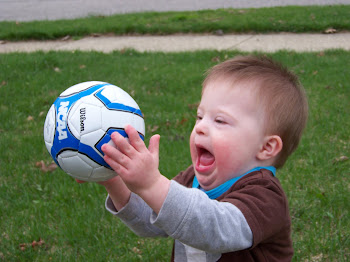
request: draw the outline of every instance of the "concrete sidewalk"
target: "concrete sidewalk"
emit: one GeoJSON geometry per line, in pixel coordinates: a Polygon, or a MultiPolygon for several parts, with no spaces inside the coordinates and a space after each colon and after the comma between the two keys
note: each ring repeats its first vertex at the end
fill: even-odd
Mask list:
{"type": "Polygon", "coordinates": [[[8,42],[4,41],[0,42],[0,53],[21,52],[48,51],[52,50],[57,51],[71,51],[75,50],[88,51],[95,51],[108,53],[117,50],[121,50],[130,48],[142,52],[153,52],[157,51],[164,52],[174,52],[204,50],[237,50],[250,52],[253,51],[274,52],[280,50],[288,50],[300,52],[309,51],[321,51],[329,49],[337,49],[350,50],[350,33],[322,34],[301,34],[282,33],[278,34],[232,34],[220,36],[210,35],[180,35],[158,36],[112,36],[86,37],[79,40],[37,41],[15,42],[8,42]]]}

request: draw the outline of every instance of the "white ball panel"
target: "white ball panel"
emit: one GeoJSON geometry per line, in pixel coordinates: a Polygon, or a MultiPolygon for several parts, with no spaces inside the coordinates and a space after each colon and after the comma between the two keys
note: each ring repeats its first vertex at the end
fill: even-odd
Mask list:
{"type": "Polygon", "coordinates": [[[47,143],[45,140],[45,145],[49,153],[51,152],[51,149],[53,144],[47,143]]]}
{"type": "Polygon", "coordinates": [[[78,156],[88,165],[93,168],[97,168],[101,166],[95,162],[85,155],[83,154],[78,153],[78,156]]]}
{"type": "Polygon", "coordinates": [[[118,103],[123,104],[127,106],[133,107],[139,109],[139,107],[133,98],[126,92],[122,89],[116,86],[111,86],[105,89],[100,93],[109,99],[112,103],[118,103]]]}
{"type": "Polygon", "coordinates": [[[111,101],[116,99],[116,94],[115,90],[118,89],[116,86],[110,85],[112,86],[109,86],[105,88],[103,89],[105,90],[102,90],[101,94],[107,98],[111,101]]]}
{"type": "Polygon", "coordinates": [[[74,177],[84,178],[88,178],[91,174],[93,170],[93,168],[89,165],[77,155],[67,158],[63,158],[59,155],[57,159],[60,166],[64,171],[74,177]]]}
{"type": "Polygon", "coordinates": [[[77,151],[67,150],[66,150],[61,153],[59,155],[60,158],[68,158],[76,156],[78,153],[77,151]]]}
{"type": "MultiPolygon", "coordinates": [[[[90,133],[85,134],[81,136],[81,143],[88,145],[93,148],[100,139],[104,136],[105,132],[101,129],[94,131],[90,133]]],[[[102,156],[97,150],[94,150],[98,153],[102,156]]]]}
{"type": "Polygon", "coordinates": [[[98,99],[93,95],[89,95],[89,96],[84,97],[80,99],[82,102],[82,103],[91,105],[99,107],[104,107],[104,104],[98,99]]]}
{"type": "Polygon", "coordinates": [[[145,123],[143,118],[138,116],[139,115],[133,115],[132,124],[133,127],[140,133],[144,135],[145,135],[145,123]]]}
{"type": "Polygon", "coordinates": [[[99,167],[95,169],[94,170],[92,174],[89,179],[89,181],[93,182],[104,181],[109,179],[117,175],[114,171],[104,167],[99,167]]]}
{"type": "Polygon", "coordinates": [[[85,82],[74,85],[70,87],[60,94],[60,96],[68,96],[74,93],[76,93],[86,89],[92,86],[99,84],[103,84],[106,82],[94,81],[87,81],[89,82],[85,82]]]}
{"type": "Polygon", "coordinates": [[[111,110],[109,110],[106,108],[102,108],[101,113],[102,121],[102,129],[106,131],[108,128],[112,127],[119,128],[123,128],[128,124],[132,125],[136,130],[144,135],[145,134],[144,119],[141,117],[137,115],[127,112],[111,110]]]}
{"type": "MultiPolygon", "coordinates": [[[[61,168],[67,173],[73,177],[78,179],[87,180],[91,175],[94,169],[95,168],[99,166],[84,155],[74,152],[76,154],[72,154],[72,156],[67,156],[70,154],[63,154],[65,155],[60,154],[57,159],[59,163],[61,168]]],[[[65,151],[62,153],[71,152],[69,151],[65,151]]]]}
{"type": "Polygon", "coordinates": [[[67,119],[67,124],[69,128],[69,129],[75,138],[80,139],[80,116],[79,111],[81,104],[81,100],[78,100],[71,108],[68,114],[67,119]]]}
{"type": "Polygon", "coordinates": [[[54,138],[56,125],[55,120],[55,109],[54,105],[52,105],[49,110],[46,117],[44,125],[44,140],[48,151],[50,152],[51,148],[53,144],[53,140],[54,138]]]}
{"type": "Polygon", "coordinates": [[[101,108],[97,106],[83,103],[78,104],[73,106],[69,114],[68,119],[68,124],[70,129],[75,137],[79,139],[84,135],[88,133],[92,132],[101,128],[102,124],[101,123],[101,108]]]}

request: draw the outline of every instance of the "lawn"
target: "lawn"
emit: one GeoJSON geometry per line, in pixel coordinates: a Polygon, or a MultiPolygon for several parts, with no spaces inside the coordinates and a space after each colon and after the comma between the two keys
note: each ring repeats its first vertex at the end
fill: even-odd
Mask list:
{"type": "MultiPolygon", "coordinates": [[[[195,120],[196,106],[200,99],[202,75],[207,68],[239,53],[208,51],[185,53],[140,53],[130,50],[108,54],[81,52],[58,52],[23,54],[0,54],[0,195],[0,261],[169,261],[172,244],[172,239],[152,239],[138,238],[103,208],[106,193],[102,187],[93,183],[80,185],[59,169],[46,173],[35,165],[40,161],[49,164],[51,160],[43,141],[43,126],[46,114],[51,104],[62,91],[76,83],[92,80],[106,81],[119,86],[131,94],[140,106],[145,116],[146,126],[146,142],[154,132],[161,134],[160,159],[160,171],[170,179],[190,164],[188,138],[195,120]]],[[[283,51],[270,55],[288,66],[299,75],[309,97],[310,117],[305,134],[298,149],[278,175],[289,199],[293,225],[293,238],[295,250],[294,261],[348,261],[350,257],[349,181],[350,158],[350,116],[350,79],[349,70],[350,52],[336,50],[317,53],[298,53],[283,51]]]]}
{"type": "Polygon", "coordinates": [[[339,31],[350,31],[350,5],[334,5],[332,6],[293,6],[264,8],[204,10],[200,11],[178,12],[152,12],[125,14],[121,14],[110,16],[94,16],[71,20],[20,22],[12,21],[0,22],[0,40],[8,40],[13,41],[33,39],[57,39],[69,37],[76,39],[88,35],[92,35],[97,36],[103,34],[121,35],[140,34],[155,34],[159,35],[181,33],[207,33],[211,34],[232,33],[244,33],[291,32],[296,33],[313,32],[320,33],[334,30],[339,31]]]}

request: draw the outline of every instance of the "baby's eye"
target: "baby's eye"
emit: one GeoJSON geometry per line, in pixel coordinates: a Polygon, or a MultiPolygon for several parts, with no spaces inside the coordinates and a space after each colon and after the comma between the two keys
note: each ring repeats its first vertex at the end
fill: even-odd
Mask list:
{"type": "Polygon", "coordinates": [[[197,122],[198,120],[202,120],[202,116],[198,115],[196,117],[197,122]]]}
{"type": "Polygon", "coordinates": [[[215,119],[215,122],[219,124],[225,124],[226,123],[223,119],[219,118],[215,119]]]}

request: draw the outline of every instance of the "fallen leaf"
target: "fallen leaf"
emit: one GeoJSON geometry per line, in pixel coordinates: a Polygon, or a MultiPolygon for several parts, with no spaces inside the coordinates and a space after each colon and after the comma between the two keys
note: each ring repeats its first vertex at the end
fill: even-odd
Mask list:
{"type": "Polygon", "coordinates": [[[99,33],[92,33],[91,36],[94,37],[100,37],[103,35],[99,33]]]}
{"type": "Polygon", "coordinates": [[[61,37],[61,41],[66,41],[70,39],[72,37],[69,35],[64,36],[62,39],[61,37]]]}
{"type": "Polygon", "coordinates": [[[31,244],[32,248],[37,247],[35,246],[39,246],[39,247],[43,245],[44,243],[44,242],[40,237],[38,241],[36,241],[34,240],[31,244]]]}
{"type": "Polygon", "coordinates": [[[328,34],[333,34],[337,32],[337,30],[333,28],[329,28],[325,30],[324,29],[323,33],[328,34]]]}
{"type": "Polygon", "coordinates": [[[36,162],[35,166],[38,167],[42,167],[40,166],[44,165],[44,163],[42,159],[41,161],[37,162],[36,162]]]}
{"type": "Polygon", "coordinates": [[[21,243],[19,246],[21,251],[27,250],[25,249],[31,246],[32,248],[39,247],[43,246],[45,243],[40,237],[38,241],[34,240],[30,243],[21,243]]]}
{"type": "Polygon", "coordinates": [[[53,162],[51,163],[47,166],[47,171],[50,172],[55,171],[53,170],[57,169],[58,165],[57,167],[56,163],[53,162]]]}
{"type": "Polygon", "coordinates": [[[54,171],[58,166],[57,167],[56,163],[52,162],[50,164],[46,165],[43,160],[40,160],[42,161],[36,162],[35,166],[41,169],[42,172],[46,172],[45,173],[54,171]]]}
{"type": "Polygon", "coordinates": [[[4,86],[8,83],[6,81],[2,81],[0,84],[0,87],[4,86]]]}
{"type": "Polygon", "coordinates": [[[319,254],[317,255],[312,257],[311,260],[313,262],[317,262],[322,261],[324,257],[323,254],[319,254]]]}
{"type": "Polygon", "coordinates": [[[28,116],[26,120],[29,121],[33,121],[34,119],[34,117],[32,116],[28,116]]]}
{"type": "Polygon", "coordinates": [[[333,163],[342,162],[349,160],[350,159],[346,156],[341,156],[339,157],[334,159],[333,162],[333,163]]]}
{"type": "Polygon", "coordinates": [[[86,65],[80,65],[79,68],[82,69],[86,68],[86,65]]]}
{"type": "Polygon", "coordinates": [[[322,51],[316,55],[319,57],[323,57],[325,55],[324,51],[322,51]]]}
{"type": "Polygon", "coordinates": [[[134,91],[133,89],[129,91],[129,94],[133,97],[135,94],[135,89],[134,91]]]}
{"type": "Polygon", "coordinates": [[[20,250],[23,251],[26,249],[27,244],[23,243],[18,246],[20,246],[20,250]]]}
{"type": "Polygon", "coordinates": [[[60,72],[61,71],[60,68],[56,67],[54,69],[55,72],[60,72]]]}
{"type": "Polygon", "coordinates": [[[132,250],[134,253],[141,254],[142,253],[141,250],[136,247],[133,247],[132,250]]]}
{"type": "Polygon", "coordinates": [[[317,75],[318,73],[317,69],[316,71],[313,71],[312,75],[317,75]]]}
{"type": "Polygon", "coordinates": [[[149,126],[149,129],[151,133],[152,133],[158,130],[159,128],[159,126],[155,125],[156,126],[151,127],[153,126],[149,126]]]}
{"type": "Polygon", "coordinates": [[[45,113],[46,112],[42,111],[39,113],[39,117],[43,116],[45,113]]]}
{"type": "Polygon", "coordinates": [[[189,120],[186,118],[182,118],[179,123],[179,125],[183,125],[189,120]]]}

